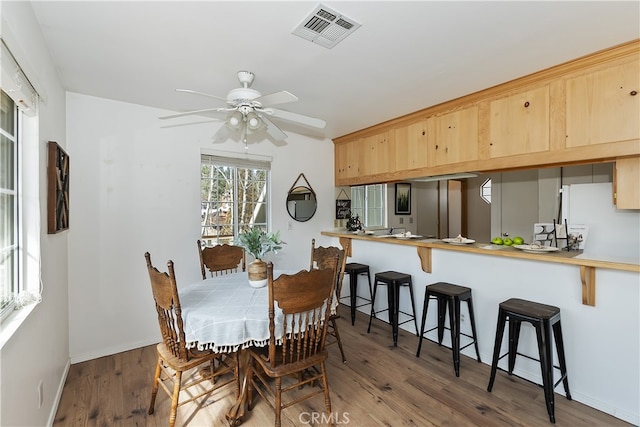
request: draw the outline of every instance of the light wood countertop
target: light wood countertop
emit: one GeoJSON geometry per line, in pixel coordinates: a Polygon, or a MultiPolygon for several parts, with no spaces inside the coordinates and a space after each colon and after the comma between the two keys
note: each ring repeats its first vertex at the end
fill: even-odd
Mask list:
{"type": "Polygon", "coordinates": [[[527,253],[512,247],[502,247],[497,249],[488,243],[475,243],[467,245],[452,245],[437,239],[399,239],[394,237],[380,236],[350,232],[342,230],[322,231],[321,235],[339,238],[342,246],[351,257],[351,240],[362,240],[386,244],[392,244],[416,247],[422,264],[422,270],[430,274],[432,266],[431,253],[432,249],[471,253],[491,256],[524,259],[541,262],[558,263],[579,266],[582,285],[583,304],[595,305],[595,268],[602,268],[640,273],[640,264],[638,260],[601,256],[585,256],[581,251],[561,251],[550,253],[527,253]]]}

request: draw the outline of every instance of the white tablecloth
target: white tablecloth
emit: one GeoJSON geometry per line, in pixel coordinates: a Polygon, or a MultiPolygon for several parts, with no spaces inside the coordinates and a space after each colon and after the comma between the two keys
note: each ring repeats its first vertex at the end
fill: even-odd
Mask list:
{"type": "MultiPolygon", "coordinates": [[[[254,288],[249,285],[247,272],[239,272],[210,278],[179,288],[179,294],[186,337],[187,348],[210,349],[216,352],[228,352],[251,346],[264,346],[269,342],[268,295],[268,287],[254,288]]],[[[282,312],[276,309],[276,325],[281,323],[282,312]]],[[[274,271],[274,277],[278,277],[282,272],[274,271]]]]}
{"type": "MultiPolygon", "coordinates": [[[[229,352],[252,346],[265,346],[269,343],[268,286],[254,288],[249,285],[247,272],[239,272],[206,279],[178,289],[182,312],[187,348],[210,349],[216,352],[229,352]]],[[[283,313],[275,304],[275,336],[282,336],[283,313]]],[[[274,279],[281,274],[294,274],[298,271],[284,271],[274,270],[274,279]]],[[[331,310],[335,314],[337,299],[333,298],[331,310]]]]}

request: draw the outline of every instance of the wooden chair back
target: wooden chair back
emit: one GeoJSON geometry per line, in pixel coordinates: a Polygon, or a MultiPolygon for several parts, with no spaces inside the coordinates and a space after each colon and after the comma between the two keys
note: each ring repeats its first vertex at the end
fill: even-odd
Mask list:
{"type": "Polygon", "coordinates": [[[202,243],[199,239],[197,242],[201,268],[202,278],[206,280],[206,271],[209,271],[211,277],[238,271],[241,265],[242,271],[246,271],[246,262],[244,249],[238,246],[234,246],[227,244],[223,244],[210,247],[203,247],[202,243]]]}
{"type": "Polygon", "coordinates": [[[291,369],[292,373],[300,370],[295,365],[313,358],[326,357],[325,345],[330,313],[330,308],[335,289],[335,278],[337,267],[337,258],[333,258],[333,263],[328,262],[324,268],[307,271],[303,270],[293,275],[282,274],[274,281],[273,276],[273,263],[268,263],[269,317],[269,329],[270,333],[269,350],[269,360],[272,367],[286,365],[294,365],[291,369]],[[276,335],[275,304],[283,311],[284,317],[276,335]]]}
{"type": "Polygon", "coordinates": [[[310,269],[317,268],[326,268],[333,263],[334,258],[338,257],[338,267],[336,271],[336,297],[339,298],[341,293],[342,285],[347,257],[346,255],[346,251],[335,246],[323,247],[322,246],[316,247],[315,244],[315,239],[312,239],[310,269]]]}
{"type": "Polygon", "coordinates": [[[161,272],[152,265],[150,253],[146,252],[145,257],[150,280],[163,342],[166,346],[176,358],[184,360],[189,360],[189,354],[185,344],[185,334],[183,328],[183,320],[181,314],[181,308],[179,299],[174,271],[173,263],[170,259],[167,264],[168,272],[161,272]]]}

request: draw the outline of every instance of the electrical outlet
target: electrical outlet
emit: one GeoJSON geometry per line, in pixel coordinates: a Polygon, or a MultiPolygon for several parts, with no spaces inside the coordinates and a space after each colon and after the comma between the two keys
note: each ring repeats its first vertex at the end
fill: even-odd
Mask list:
{"type": "Polygon", "coordinates": [[[399,220],[399,224],[403,224],[404,222],[404,218],[400,217],[399,220]]]}
{"type": "Polygon", "coordinates": [[[292,230],[293,228],[293,223],[294,222],[290,221],[288,223],[288,230],[292,230]]]}
{"type": "Polygon", "coordinates": [[[43,382],[41,379],[40,381],[37,388],[38,404],[38,408],[41,408],[43,403],[43,382]]]}
{"type": "Polygon", "coordinates": [[[465,315],[461,313],[460,316],[460,320],[461,322],[465,322],[465,315]]]}

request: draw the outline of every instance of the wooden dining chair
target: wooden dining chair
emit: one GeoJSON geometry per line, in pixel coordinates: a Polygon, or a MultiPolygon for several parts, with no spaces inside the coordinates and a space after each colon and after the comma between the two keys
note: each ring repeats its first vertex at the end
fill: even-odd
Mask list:
{"type": "Polygon", "coordinates": [[[331,405],[329,387],[325,364],[328,353],[325,346],[330,313],[330,306],[335,291],[337,264],[337,257],[334,262],[324,268],[307,271],[303,270],[293,275],[283,274],[273,280],[273,263],[268,263],[269,323],[270,339],[267,347],[252,347],[248,350],[250,358],[247,371],[248,387],[248,409],[252,410],[254,389],[271,407],[275,413],[275,427],[281,427],[281,410],[323,392],[325,401],[326,415],[331,420],[331,405]],[[317,385],[320,387],[301,387],[306,384],[317,385]],[[287,393],[287,400],[283,401],[283,393],[287,393]],[[276,315],[276,305],[279,309],[276,315]]]}
{"type": "MultiPolygon", "coordinates": [[[[310,268],[324,268],[332,262],[334,257],[338,257],[338,267],[336,281],[336,288],[335,297],[337,302],[340,297],[346,262],[346,251],[335,246],[323,247],[315,247],[315,239],[312,239],[311,252],[311,259],[310,268]]],[[[327,345],[337,344],[340,351],[343,363],[346,363],[345,355],[336,320],[340,317],[336,311],[331,313],[330,320],[329,331],[330,339],[328,340],[327,345]]],[[[337,311],[337,303],[336,308],[337,311]]]]}
{"type": "Polygon", "coordinates": [[[232,272],[237,272],[240,267],[244,273],[246,269],[245,251],[242,247],[223,244],[212,246],[203,246],[201,240],[197,240],[197,243],[203,281],[206,277],[206,271],[208,270],[211,277],[232,272]]]}
{"type": "Polygon", "coordinates": [[[145,257],[163,341],[157,345],[158,360],[154,377],[151,399],[148,414],[153,414],[159,386],[171,397],[171,408],[169,422],[171,427],[175,425],[178,407],[207,395],[207,397],[215,390],[234,382],[236,399],[239,394],[238,356],[237,352],[223,354],[186,348],[185,336],[180,304],[172,260],[167,262],[168,273],[158,271],[152,264],[150,255],[147,251],[145,257]],[[199,386],[189,392],[189,398],[182,401],[179,400],[181,391],[189,389],[194,386],[199,386]],[[189,375],[184,374],[189,371],[189,375]]]}

